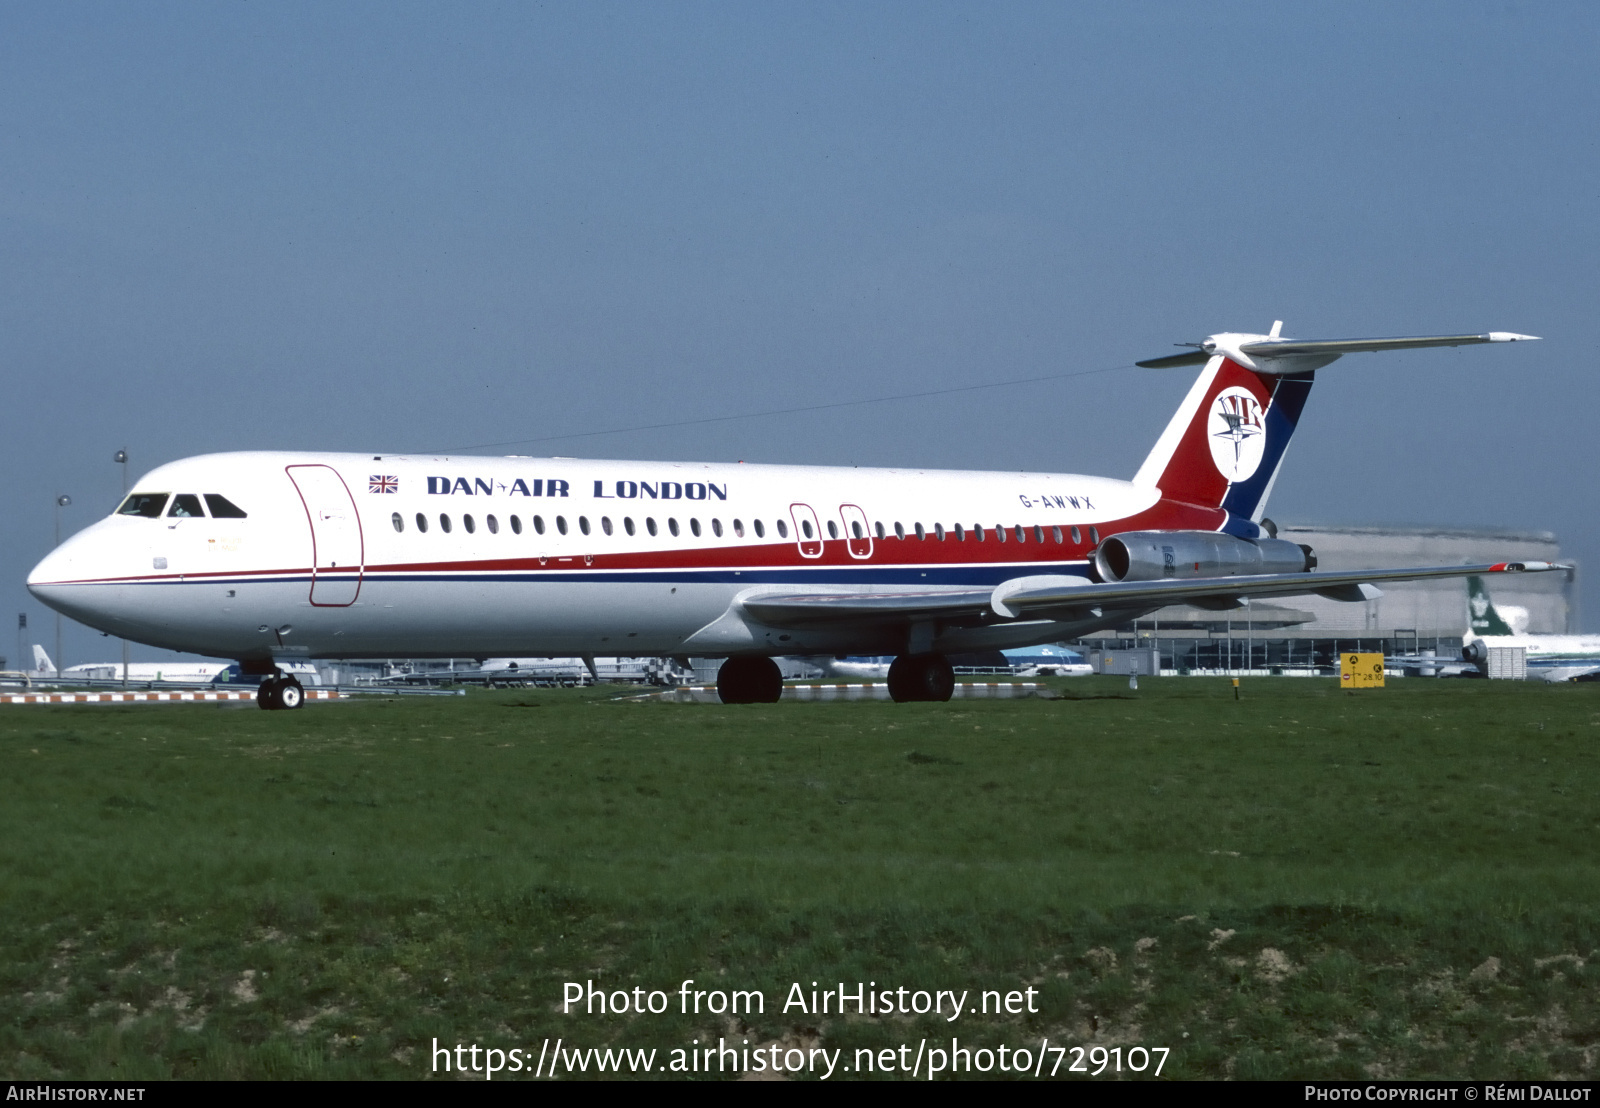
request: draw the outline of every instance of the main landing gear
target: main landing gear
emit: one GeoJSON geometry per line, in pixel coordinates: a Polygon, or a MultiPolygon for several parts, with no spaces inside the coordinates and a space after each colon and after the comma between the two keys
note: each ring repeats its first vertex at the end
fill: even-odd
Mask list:
{"type": "Polygon", "coordinates": [[[951,699],[955,686],[953,668],[943,654],[919,654],[898,656],[889,668],[888,681],[890,696],[896,702],[925,701],[943,702],[951,699]]]}
{"type": "MultiPolygon", "coordinates": [[[[953,670],[945,655],[931,653],[898,656],[889,668],[888,683],[891,698],[897,702],[943,702],[952,699],[955,684],[953,670]]],[[[719,670],[717,681],[718,694],[723,703],[776,703],[781,697],[783,683],[780,669],[770,658],[746,656],[729,658],[719,670]]]]}
{"type": "Polygon", "coordinates": [[[305,695],[302,685],[293,676],[269,676],[262,679],[257,695],[258,706],[266,710],[287,710],[301,708],[305,695]]]}
{"type": "Polygon", "coordinates": [[[775,662],[766,657],[741,656],[727,659],[719,669],[717,681],[718,694],[723,703],[775,703],[779,701],[783,686],[782,674],[775,662]]]}

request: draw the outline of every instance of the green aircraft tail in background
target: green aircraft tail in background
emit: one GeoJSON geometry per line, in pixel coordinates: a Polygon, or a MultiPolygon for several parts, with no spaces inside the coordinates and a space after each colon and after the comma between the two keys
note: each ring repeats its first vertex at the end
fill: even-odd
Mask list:
{"type": "Polygon", "coordinates": [[[1511,636],[1514,632],[1495,609],[1482,579],[1476,576],[1469,576],[1467,580],[1468,590],[1469,624],[1472,633],[1478,637],[1511,636]]]}

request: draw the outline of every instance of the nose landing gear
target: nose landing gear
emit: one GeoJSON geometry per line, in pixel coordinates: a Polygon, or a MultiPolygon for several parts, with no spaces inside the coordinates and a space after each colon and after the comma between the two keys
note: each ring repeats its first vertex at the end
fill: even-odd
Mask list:
{"type": "Polygon", "coordinates": [[[941,654],[899,655],[891,665],[887,676],[891,699],[897,702],[924,701],[943,702],[951,699],[955,686],[953,670],[947,658],[941,654]]]}
{"type": "Polygon", "coordinates": [[[258,689],[257,697],[258,705],[264,710],[288,710],[300,708],[304,701],[304,690],[298,680],[291,676],[270,676],[263,679],[258,689]]]}

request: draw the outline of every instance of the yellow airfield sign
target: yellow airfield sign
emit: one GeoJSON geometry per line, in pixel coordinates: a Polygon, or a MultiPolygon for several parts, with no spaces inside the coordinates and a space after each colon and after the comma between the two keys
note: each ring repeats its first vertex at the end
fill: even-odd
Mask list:
{"type": "Polygon", "coordinates": [[[1340,679],[1342,687],[1349,688],[1384,687],[1384,656],[1380,653],[1345,653],[1340,655],[1340,679]]]}

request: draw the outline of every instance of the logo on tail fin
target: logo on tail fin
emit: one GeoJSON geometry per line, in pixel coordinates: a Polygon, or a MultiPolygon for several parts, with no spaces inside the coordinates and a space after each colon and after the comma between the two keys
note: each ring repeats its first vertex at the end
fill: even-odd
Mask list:
{"type": "Polygon", "coordinates": [[[1262,407],[1253,392],[1246,388],[1235,386],[1224,389],[1213,400],[1208,422],[1208,437],[1212,459],[1219,473],[1232,484],[1246,480],[1260,467],[1264,454],[1266,440],[1262,407]]]}

